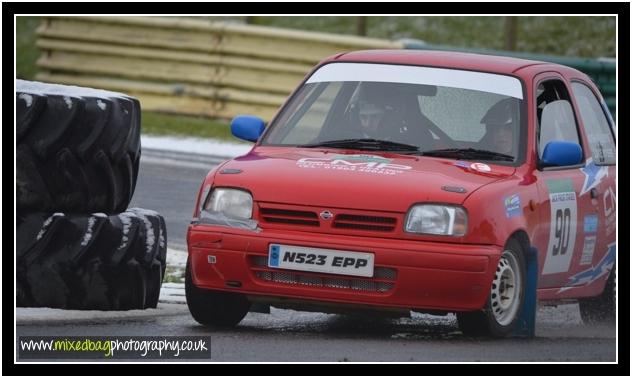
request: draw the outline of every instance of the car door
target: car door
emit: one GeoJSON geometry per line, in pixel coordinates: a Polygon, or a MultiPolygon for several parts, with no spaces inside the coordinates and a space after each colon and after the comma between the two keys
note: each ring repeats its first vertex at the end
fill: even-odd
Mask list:
{"type": "Polygon", "coordinates": [[[614,265],[616,254],[616,149],[613,125],[605,103],[594,86],[579,79],[571,81],[571,90],[578,111],[580,128],[584,136],[586,146],[585,150],[586,164],[581,170],[583,177],[582,188],[578,195],[582,201],[588,203],[584,218],[584,226],[579,231],[578,241],[582,245],[580,256],[571,270],[572,274],[564,285],[568,287],[579,287],[573,292],[589,295],[600,293],[610,270],[614,265]]]}
{"type": "MultiPolygon", "coordinates": [[[[586,177],[582,171],[586,162],[585,155],[582,163],[574,166],[538,168],[535,173],[540,203],[538,210],[541,221],[534,238],[534,245],[538,250],[539,282],[537,286],[541,289],[556,289],[548,292],[555,293],[566,284],[578,265],[583,246],[579,238],[583,229],[585,216],[593,213],[590,197],[580,195],[586,177]]],[[[531,111],[536,118],[538,160],[549,142],[562,140],[579,144],[585,150],[578,126],[576,110],[571,99],[568,82],[557,72],[548,72],[535,76],[534,83],[536,90],[531,111]]]]}

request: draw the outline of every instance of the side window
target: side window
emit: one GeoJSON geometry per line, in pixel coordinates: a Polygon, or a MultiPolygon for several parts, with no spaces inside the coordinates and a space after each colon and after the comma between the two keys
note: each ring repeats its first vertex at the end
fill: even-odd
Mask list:
{"type": "Polygon", "coordinates": [[[589,87],[584,84],[577,82],[572,82],[572,89],[576,99],[581,117],[587,137],[590,150],[595,164],[601,165],[616,164],[615,153],[615,144],[608,122],[598,99],[589,87]]]}
{"type": "Polygon", "coordinates": [[[539,157],[541,157],[546,145],[550,142],[556,140],[572,142],[580,144],[577,130],[577,126],[570,102],[569,94],[563,82],[559,80],[552,80],[539,84],[537,91],[537,113],[539,126],[538,149],[539,157]]]}

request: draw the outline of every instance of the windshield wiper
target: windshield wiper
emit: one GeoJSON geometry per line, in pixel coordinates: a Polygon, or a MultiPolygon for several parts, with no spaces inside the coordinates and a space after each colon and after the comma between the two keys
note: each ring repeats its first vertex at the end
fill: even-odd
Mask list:
{"type": "Polygon", "coordinates": [[[311,148],[322,147],[345,148],[350,148],[363,150],[398,151],[404,151],[408,152],[415,151],[419,151],[418,146],[402,143],[390,141],[367,138],[363,138],[359,139],[346,139],[326,141],[316,143],[297,146],[298,147],[311,148]]]}
{"type": "Polygon", "coordinates": [[[498,160],[513,161],[516,157],[492,151],[472,148],[450,148],[448,149],[441,149],[425,151],[421,152],[425,156],[452,157],[466,159],[477,159],[498,160]]]}

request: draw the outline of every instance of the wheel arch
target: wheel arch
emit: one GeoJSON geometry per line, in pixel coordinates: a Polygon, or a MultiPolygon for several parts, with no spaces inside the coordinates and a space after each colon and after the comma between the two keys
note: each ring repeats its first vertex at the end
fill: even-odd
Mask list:
{"type": "Polygon", "coordinates": [[[514,336],[535,337],[535,321],[537,309],[537,305],[538,257],[537,249],[532,246],[529,236],[525,230],[519,229],[510,234],[506,241],[505,245],[511,240],[517,241],[522,248],[525,265],[525,286],[523,304],[521,312],[518,316],[518,320],[513,332],[514,336]]]}
{"type": "MultiPolygon", "coordinates": [[[[510,234],[505,245],[509,240],[513,239],[517,241],[521,246],[522,247],[524,252],[528,254],[528,252],[531,247],[531,243],[528,235],[526,231],[522,229],[519,229],[510,234]]],[[[529,256],[525,256],[526,259],[529,256]]]]}

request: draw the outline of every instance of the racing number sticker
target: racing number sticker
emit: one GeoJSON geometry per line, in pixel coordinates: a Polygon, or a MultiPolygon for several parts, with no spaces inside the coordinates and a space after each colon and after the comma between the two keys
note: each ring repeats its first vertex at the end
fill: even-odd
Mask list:
{"type": "Polygon", "coordinates": [[[542,274],[550,274],[564,272],[568,271],[572,257],[575,245],[577,224],[577,209],[576,194],[573,188],[571,179],[565,180],[551,180],[547,181],[551,210],[549,240],[546,258],[543,269],[542,274]]]}

